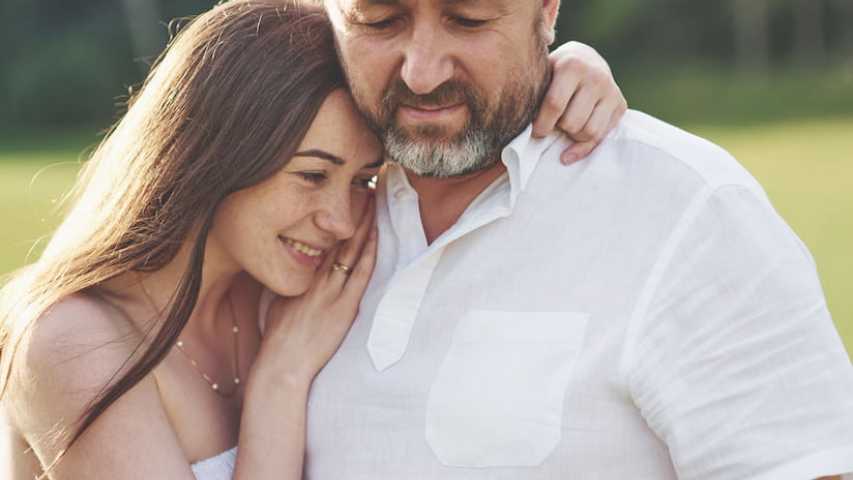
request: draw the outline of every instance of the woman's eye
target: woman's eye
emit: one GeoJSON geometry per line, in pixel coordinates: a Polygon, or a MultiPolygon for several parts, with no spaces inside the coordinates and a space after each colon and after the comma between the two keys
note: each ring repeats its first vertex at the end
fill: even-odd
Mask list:
{"type": "Polygon", "coordinates": [[[326,180],[327,178],[326,174],[322,172],[300,172],[296,174],[307,182],[314,184],[319,184],[326,180]]]}
{"type": "Polygon", "coordinates": [[[460,26],[466,28],[475,28],[480,27],[486,24],[488,20],[473,19],[464,17],[453,17],[453,21],[460,26]]]}
{"type": "Polygon", "coordinates": [[[377,176],[373,175],[375,176],[355,178],[352,184],[358,188],[372,190],[376,189],[377,176]]]}

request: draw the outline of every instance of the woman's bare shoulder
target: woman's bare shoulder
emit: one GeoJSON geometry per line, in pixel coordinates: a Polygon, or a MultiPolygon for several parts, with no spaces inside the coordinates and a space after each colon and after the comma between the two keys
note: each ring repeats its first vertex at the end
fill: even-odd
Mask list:
{"type": "Polygon", "coordinates": [[[59,408],[66,414],[78,414],[85,410],[85,406],[101,392],[103,388],[119,375],[133,354],[142,338],[129,320],[99,297],[81,293],[62,299],[42,314],[34,323],[15,351],[5,399],[8,413],[16,426],[26,429],[28,425],[43,423],[37,420],[45,417],[45,409],[54,411],[59,408]],[[62,402],[56,402],[56,398],[62,398],[62,402]],[[55,403],[63,403],[62,407],[58,407],[55,403]]]}
{"type": "Polygon", "coordinates": [[[28,335],[24,338],[15,359],[19,366],[29,372],[54,377],[56,372],[66,374],[79,369],[79,373],[88,379],[104,368],[115,367],[111,359],[124,361],[133,350],[141,337],[131,321],[104,300],[94,295],[79,293],[61,300],[44,312],[34,323],[28,335]]]}
{"type": "MultiPolygon", "coordinates": [[[[56,304],[35,322],[32,333],[16,356],[14,379],[3,402],[11,415],[15,431],[46,465],[60,456],[94,401],[127,372],[147,345],[142,344],[143,337],[128,318],[101,298],[93,295],[74,295],[56,304]]],[[[141,478],[151,471],[154,478],[190,478],[191,472],[164,409],[154,375],[149,373],[111,405],[63,458],[54,478],[141,478]],[[146,459],[131,453],[146,450],[146,459]]]]}

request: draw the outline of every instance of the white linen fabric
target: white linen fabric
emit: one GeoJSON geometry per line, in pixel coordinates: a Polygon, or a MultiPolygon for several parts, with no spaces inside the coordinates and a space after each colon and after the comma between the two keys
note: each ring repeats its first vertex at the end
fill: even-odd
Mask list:
{"type": "Polygon", "coordinates": [[[528,128],[501,153],[508,172],[481,194],[451,229],[428,246],[421,225],[417,195],[398,166],[390,166],[378,189],[379,259],[359,315],[342,346],[314,383],[309,402],[306,477],[312,480],[397,479],[740,479],[800,480],[853,471],[853,368],[832,322],[809,252],[773,209],[759,184],[730,156],[714,145],[633,110],[588,160],[565,168],[557,159],[569,140],[556,136],[534,141],[528,128]]]}
{"type": "Polygon", "coordinates": [[[237,456],[237,447],[217,455],[190,465],[197,480],[232,480],[236,464],[237,456]]]}

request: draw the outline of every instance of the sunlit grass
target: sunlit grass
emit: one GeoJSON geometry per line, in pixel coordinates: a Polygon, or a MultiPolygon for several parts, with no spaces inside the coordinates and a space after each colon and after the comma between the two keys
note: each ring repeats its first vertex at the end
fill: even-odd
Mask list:
{"type": "Polygon", "coordinates": [[[722,145],[735,155],[763,185],[777,209],[807,245],[815,258],[833,317],[846,343],[849,352],[853,352],[853,244],[853,118],[846,119],[793,121],[771,126],[724,128],[698,128],[694,130],[722,145]]]}
{"type": "Polygon", "coordinates": [[[0,233],[0,272],[7,272],[23,265],[36,258],[49,234],[60,221],[59,208],[63,196],[73,184],[80,166],[79,151],[70,148],[21,152],[0,152],[0,207],[2,226],[0,233]]]}
{"type": "MultiPolygon", "coordinates": [[[[693,125],[686,128],[714,141],[729,150],[761,181],[778,210],[808,246],[815,257],[834,319],[846,343],[849,352],[853,352],[853,204],[853,117],[831,119],[805,120],[750,126],[728,127],[693,125]]],[[[95,143],[95,137],[51,137],[46,143],[26,138],[0,148],[0,202],[3,227],[0,231],[0,272],[7,272],[24,264],[27,258],[33,259],[43,244],[34,245],[54,228],[59,218],[50,213],[74,179],[84,145],[95,143]]]]}

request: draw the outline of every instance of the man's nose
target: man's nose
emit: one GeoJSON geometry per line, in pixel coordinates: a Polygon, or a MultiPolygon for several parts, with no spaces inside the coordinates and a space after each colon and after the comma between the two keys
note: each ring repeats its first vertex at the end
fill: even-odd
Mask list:
{"type": "Polygon", "coordinates": [[[352,212],[352,203],[349,190],[348,192],[331,195],[325,199],[323,204],[319,211],[315,214],[315,222],[319,228],[333,235],[338,240],[343,240],[353,237],[356,227],[352,212]]]}
{"type": "Polygon", "coordinates": [[[404,49],[404,58],[400,76],[412,92],[418,95],[427,95],[444,83],[453,77],[453,63],[442,40],[441,33],[432,26],[416,26],[404,49]]]}

